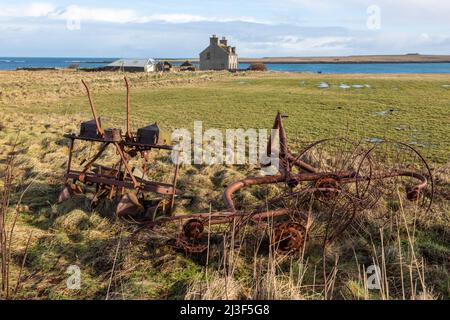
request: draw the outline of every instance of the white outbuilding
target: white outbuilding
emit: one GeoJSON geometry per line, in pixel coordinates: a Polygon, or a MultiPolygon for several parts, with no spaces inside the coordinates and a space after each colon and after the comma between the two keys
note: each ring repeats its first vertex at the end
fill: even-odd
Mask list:
{"type": "Polygon", "coordinates": [[[156,71],[157,62],[151,58],[145,59],[121,59],[117,60],[112,63],[108,64],[106,67],[109,69],[119,70],[133,72],[152,72],[156,71]]]}

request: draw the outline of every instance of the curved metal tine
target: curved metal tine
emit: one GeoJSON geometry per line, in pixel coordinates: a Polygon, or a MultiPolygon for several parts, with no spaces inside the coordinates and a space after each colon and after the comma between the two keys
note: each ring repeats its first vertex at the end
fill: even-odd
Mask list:
{"type": "Polygon", "coordinates": [[[334,174],[339,174],[341,169],[343,168],[344,163],[348,160],[346,155],[347,151],[346,144],[346,140],[340,139],[336,140],[334,141],[336,141],[336,145],[332,146],[337,150],[333,150],[331,155],[330,156],[332,159],[334,170],[334,174]]]}
{"type": "Polygon", "coordinates": [[[325,143],[324,148],[325,155],[327,158],[327,160],[331,162],[331,167],[326,171],[330,171],[335,174],[338,175],[347,170],[348,164],[355,161],[354,155],[359,147],[352,141],[346,138],[337,138],[329,141],[329,144],[325,143]]]}
{"type": "Polygon", "coordinates": [[[104,153],[106,149],[109,145],[109,142],[105,142],[100,146],[99,150],[94,156],[85,166],[81,173],[84,174],[85,174],[100,156],[104,153]]]}
{"type": "Polygon", "coordinates": [[[358,166],[356,173],[356,194],[359,199],[363,199],[372,182],[372,178],[374,167],[373,159],[370,154],[373,149],[373,147],[365,152],[358,166]],[[368,173],[363,171],[362,171],[365,163],[368,163],[368,173]],[[361,189],[361,184],[366,183],[367,180],[367,186],[363,189],[361,189]]]}
{"type": "Polygon", "coordinates": [[[345,171],[349,170],[347,168],[349,167],[354,171],[358,166],[359,157],[363,154],[364,154],[364,151],[360,149],[361,145],[361,141],[355,142],[348,140],[345,138],[350,144],[351,151],[346,158],[343,158],[342,162],[341,167],[346,169],[343,171],[345,171]]]}
{"type": "Polygon", "coordinates": [[[81,81],[85,88],[87,92],[88,98],[90,104],[91,110],[93,114],[97,129],[99,133],[103,138],[104,135],[104,131],[101,126],[99,120],[95,106],[92,98],[90,90],[87,84],[84,80],[81,80],[81,81]]]}
{"type": "Polygon", "coordinates": [[[434,199],[434,184],[433,175],[431,169],[429,165],[425,159],[418,150],[411,146],[405,143],[397,142],[398,144],[403,146],[407,150],[414,156],[411,162],[410,166],[412,166],[411,170],[416,171],[421,170],[419,174],[424,174],[428,181],[426,187],[430,192],[429,197],[425,197],[425,193],[422,198],[422,205],[426,208],[424,213],[428,213],[431,209],[432,204],[434,199]],[[429,204],[426,203],[426,198],[430,199],[429,200],[429,204]],[[417,165],[417,163],[421,163],[421,165],[417,165]]]}
{"type": "MultiPolygon", "coordinates": [[[[373,180],[374,187],[371,188],[371,192],[374,197],[378,197],[382,196],[397,201],[398,197],[398,190],[402,190],[402,192],[407,192],[406,187],[412,183],[411,177],[416,177],[413,175],[395,174],[398,172],[406,171],[417,172],[417,174],[423,174],[424,170],[428,172],[424,176],[431,176],[431,172],[428,165],[419,152],[409,145],[398,142],[386,141],[383,145],[374,147],[369,153],[370,158],[378,160],[376,162],[375,176],[386,176],[386,178],[373,180]]],[[[421,203],[415,202],[417,205],[422,207],[427,212],[430,210],[432,201],[433,188],[432,178],[430,178],[430,186],[425,188],[431,189],[431,193],[429,197],[423,196],[421,203]]],[[[403,204],[408,205],[409,201],[403,204]]]]}
{"type": "Polygon", "coordinates": [[[395,183],[394,179],[379,179],[375,178],[383,174],[389,174],[396,170],[392,163],[390,151],[388,150],[387,146],[383,145],[378,145],[369,150],[367,159],[370,159],[372,168],[372,177],[376,179],[371,180],[372,191],[372,195],[374,192],[381,193],[381,196],[387,196],[389,192],[392,188],[388,186],[395,183]]]}
{"type": "Polygon", "coordinates": [[[326,228],[324,240],[330,243],[340,236],[341,234],[347,227],[352,221],[356,213],[356,209],[354,203],[351,201],[347,201],[343,206],[339,206],[337,200],[330,209],[329,217],[326,228]]]}
{"type": "Polygon", "coordinates": [[[294,162],[293,163],[298,161],[310,150],[315,146],[322,143],[332,139],[324,139],[322,140],[316,141],[310,144],[303,149],[295,158],[292,162],[294,162]]]}
{"type": "Polygon", "coordinates": [[[124,166],[126,171],[130,176],[131,180],[132,179],[134,187],[137,189],[139,189],[140,185],[137,181],[131,170],[128,163],[128,159],[127,159],[125,154],[120,145],[116,142],[113,143],[122,160],[122,162],[124,166]]]}
{"type": "Polygon", "coordinates": [[[129,82],[126,76],[124,79],[126,87],[126,117],[127,121],[126,126],[126,135],[127,139],[131,141],[133,138],[132,134],[131,121],[131,115],[130,86],[129,82]]]}
{"type": "Polygon", "coordinates": [[[352,209],[354,210],[350,210],[349,218],[338,227],[330,237],[330,240],[328,241],[334,241],[344,233],[350,226],[354,221],[356,217],[357,212],[355,208],[352,209]]]}

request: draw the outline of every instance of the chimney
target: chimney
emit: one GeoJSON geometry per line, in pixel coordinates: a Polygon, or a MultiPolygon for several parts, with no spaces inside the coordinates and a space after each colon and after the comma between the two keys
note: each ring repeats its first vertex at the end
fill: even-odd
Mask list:
{"type": "Polygon", "coordinates": [[[219,44],[219,40],[217,36],[215,35],[213,35],[210,39],[210,44],[213,45],[213,44],[217,45],[219,44]]]}
{"type": "Polygon", "coordinates": [[[225,37],[222,37],[222,40],[220,40],[220,44],[226,47],[227,47],[227,41],[225,37]]]}

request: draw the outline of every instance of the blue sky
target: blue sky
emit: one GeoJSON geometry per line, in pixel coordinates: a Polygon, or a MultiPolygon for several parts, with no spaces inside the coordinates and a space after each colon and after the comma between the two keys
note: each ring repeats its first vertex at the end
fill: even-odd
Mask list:
{"type": "Polygon", "coordinates": [[[242,0],[219,1],[215,0],[191,1],[182,0],[120,1],[115,0],[77,1],[10,1],[0,0],[0,56],[54,56],[77,57],[194,57],[207,46],[211,34],[226,35],[242,57],[291,56],[312,56],[421,53],[426,54],[450,54],[450,1],[434,0],[242,0]]]}

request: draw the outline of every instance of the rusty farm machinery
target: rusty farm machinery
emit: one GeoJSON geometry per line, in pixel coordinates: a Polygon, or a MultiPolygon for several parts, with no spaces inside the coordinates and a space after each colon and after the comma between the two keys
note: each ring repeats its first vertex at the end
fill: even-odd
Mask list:
{"type": "MultiPolygon", "coordinates": [[[[130,85],[125,77],[127,91],[126,108],[127,112],[126,131],[116,128],[103,130],[88,85],[84,82],[94,120],[82,122],[79,134],[66,134],[69,144],[69,158],[65,177],[66,183],[58,199],[61,204],[75,194],[92,193],[91,207],[95,207],[104,199],[112,200],[116,205],[115,212],[117,216],[146,229],[154,230],[172,223],[178,226],[171,231],[176,244],[189,252],[201,252],[206,249],[205,238],[216,225],[232,225],[234,233],[249,225],[258,227],[270,225],[270,242],[279,252],[286,253],[297,252],[305,245],[306,239],[317,238],[325,245],[337,239],[370,209],[380,205],[385,209],[378,212],[391,212],[410,205],[422,213],[430,212],[434,191],[431,171],[425,160],[416,149],[403,143],[386,141],[368,144],[343,138],[327,139],[314,142],[294,153],[290,149],[283,121],[285,117],[277,113],[273,128],[278,136],[278,172],[274,175],[258,175],[227,185],[223,195],[223,202],[227,209],[217,212],[182,214],[173,214],[176,199],[183,194],[177,187],[180,164],[175,160],[170,183],[153,181],[147,177],[150,173],[148,163],[152,152],[168,151],[179,155],[182,151],[163,141],[159,126],[155,123],[133,132],[131,128],[130,107],[130,85]],[[267,185],[277,185],[277,193],[250,207],[241,207],[234,197],[243,189],[267,185]],[[73,169],[74,146],[77,141],[88,142],[98,145],[98,151],[88,159],[84,159],[77,170],[73,169]],[[108,147],[113,147],[117,161],[111,166],[100,165],[96,163],[104,154],[108,147]],[[133,158],[143,161],[139,170],[131,165],[133,158]]],[[[270,138],[267,148],[267,156],[273,155],[274,142],[270,138]]],[[[380,219],[384,219],[390,214],[380,214],[380,219]]]]}

